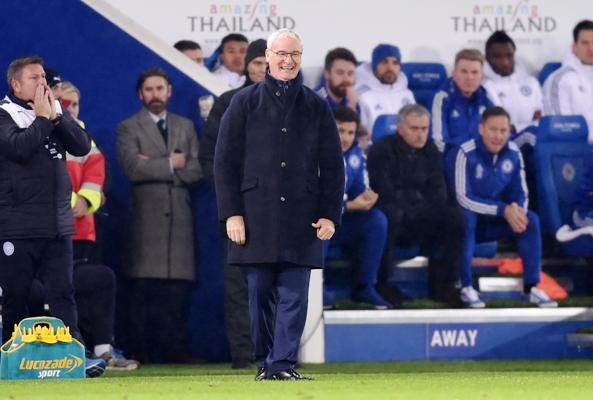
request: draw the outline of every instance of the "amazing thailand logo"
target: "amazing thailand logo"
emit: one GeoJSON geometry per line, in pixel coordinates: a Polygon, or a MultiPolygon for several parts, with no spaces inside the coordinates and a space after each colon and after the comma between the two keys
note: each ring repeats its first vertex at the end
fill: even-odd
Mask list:
{"type": "Polygon", "coordinates": [[[296,22],[294,18],[290,16],[281,14],[277,4],[266,0],[257,0],[249,2],[241,2],[223,1],[210,3],[207,7],[207,11],[198,13],[198,15],[193,15],[187,16],[189,27],[191,32],[211,33],[224,34],[233,32],[240,33],[269,33],[283,28],[292,29],[296,29],[296,22]]]}
{"type": "Polygon", "coordinates": [[[473,4],[467,14],[450,16],[453,30],[456,33],[491,33],[498,30],[503,30],[510,33],[549,33],[555,31],[557,26],[557,20],[552,16],[544,13],[541,7],[537,2],[529,0],[518,0],[514,2],[505,2],[505,1],[480,4],[473,4]]]}

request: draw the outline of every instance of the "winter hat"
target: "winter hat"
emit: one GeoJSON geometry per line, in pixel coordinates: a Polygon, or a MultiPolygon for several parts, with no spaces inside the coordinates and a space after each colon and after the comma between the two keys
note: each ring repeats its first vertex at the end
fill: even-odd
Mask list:
{"type": "Polygon", "coordinates": [[[263,39],[258,39],[251,42],[248,47],[245,58],[245,69],[248,65],[254,58],[265,56],[265,51],[267,47],[267,42],[263,39]]]}
{"type": "Polygon", "coordinates": [[[396,58],[401,64],[401,54],[399,48],[395,46],[388,44],[379,44],[373,49],[372,56],[372,70],[375,71],[376,67],[381,61],[387,57],[391,56],[396,58]]]}
{"type": "Polygon", "coordinates": [[[52,88],[54,87],[63,81],[59,73],[59,72],[54,69],[44,66],[44,70],[46,75],[46,80],[49,87],[52,88]]]}

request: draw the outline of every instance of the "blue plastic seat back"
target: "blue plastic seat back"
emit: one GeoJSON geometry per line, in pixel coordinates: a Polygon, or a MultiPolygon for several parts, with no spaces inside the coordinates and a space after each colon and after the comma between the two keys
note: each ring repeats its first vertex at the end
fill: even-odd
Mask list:
{"type": "Polygon", "coordinates": [[[543,67],[539,74],[538,78],[540,85],[544,86],[543,85],[548,76],[557,69],[560,68],[561,64],[560,62],[547,62],[543,67]]]}
{"type": "Polygon", "coordinates": [[[397,126],[397,122],[398,118],[396,114],[383,114],[378,117],[375,121],[373,125],[372,134],[372,141],[376,142],[383,137],[396,134],[397,126]]]}
{"type": "Polygon", "coordinates": [[[540,216],[543,225],[550,233],[554,233],[563,224],[570,223],[573,207],[574,195],[581,179],[587,158],[590,157],[591,148],[587,143],[587,125],[585,119],[580,116],[545,116],[540,121],[537,135],[538,139],[534,151],[540,216]]]}
{"type": "Polygon", "coordinates": [[[432,104],[432,100],[435,94],[447,79],[447,73],[444,65],[440,63],[416,62],[402,63],[402,70],[408,78],[408,87],[413,93],[417,103],[424,106],[430,111],[432,104]]]}

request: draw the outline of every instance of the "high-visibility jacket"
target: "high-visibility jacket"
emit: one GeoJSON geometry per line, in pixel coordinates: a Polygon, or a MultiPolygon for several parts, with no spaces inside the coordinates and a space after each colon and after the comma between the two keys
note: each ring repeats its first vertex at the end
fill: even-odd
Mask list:
{"type": "MultiPolygon", "coordinates": [[[[86,155],[81,157],[77,157],[67,153],[67,168],[72,184],[72,192],[71,205],[74,207],[78,198],[81,197],[88,202],[88,213],[83,217],[79,218],[75,218],[75,233],[72,240],[81,240],[96,241],[96,235],[94,213],[102,206],[102,190],[105,179],[105,158],[93,141],[90,152],[86,155]]],[[[82,121],[78,122],[83,125],[82,121]]]]}

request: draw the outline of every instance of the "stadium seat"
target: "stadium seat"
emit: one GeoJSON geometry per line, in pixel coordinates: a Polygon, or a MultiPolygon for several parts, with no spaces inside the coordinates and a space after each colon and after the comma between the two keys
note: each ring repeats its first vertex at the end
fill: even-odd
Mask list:
{"type": "Polygon", "coordinates": [[[557,69],[560,68],[561,64],[560,62],[547,62],[543,67],[539,74],[538,78],[540,85],[544,86],[543,85],[547,77],[553,72],[557,69]]]}
{"type": "MultiPolygon", "coordinates": [[[[587,144],[587,125],[585,120],[581,115],[575,116],[545,116],[540,121],[538,131],[538,142],[534,149],[534,155],[540,219],[543,229],[554,235],[563,224],[571,224],[572,218],[574,195],[582,176],[587,157],[591,156],[591,146],[587,144]]],[[[593,239],[589,236],[581,236],[571,241],[560,243],[561,252],[567,256],[593,256],[593,239]]]]}
{"type": "Polygon", "coordinates": [[[429,110],[431,109],[433,97],[447,78],[446,70],[443,64],[438,63],[414,62],[402,63],[402,71],[406,74],[408,81],[408,87],[413,93],[417,103],[422,105],[429,110]]]}
{"type": "Polygon", "coordinates": [[[397,114],[383,114],[378,117],[375,121],[373,125],[372,134],[372,141],[376,142],[383,137],[396,134],[397,122],[397,114]]]}

